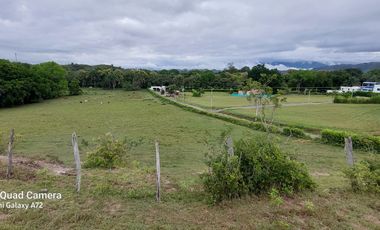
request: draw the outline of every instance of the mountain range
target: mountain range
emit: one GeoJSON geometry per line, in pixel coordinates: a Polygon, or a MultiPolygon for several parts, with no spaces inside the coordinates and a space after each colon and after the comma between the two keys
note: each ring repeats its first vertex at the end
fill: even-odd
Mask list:
{"type": "Polygon", "coordinates": [[[373,62],[354,64],[342,64],[330,65],[319,62],[311,61],[297,61],[293,62],[281,61],[275,61],[273,62],[269,62],[265,64],[269,66],[269,67],[276,68],[280,70],[291,69],[306,69],[325,70],[330,71],[337,70],[354,68],[362,70],[363,72],[367,72],[374,69],[380,69],[380,62],[373,62]]]}

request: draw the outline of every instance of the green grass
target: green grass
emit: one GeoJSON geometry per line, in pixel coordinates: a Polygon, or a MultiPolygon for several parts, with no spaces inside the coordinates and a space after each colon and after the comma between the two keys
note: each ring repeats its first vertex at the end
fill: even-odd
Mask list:
{"type": "MultiPolygon", "coordinates": [[[[308,105],[288,107],[283,107],[277,110],[275,114],[275,121],[286,124],[309,128],[316,129],[331,128],[335,129],[352,131],[360,133],[365,133],[375,135],[380,135],[380,106],[376,105],[344,104],[321,104],[317,105],[308,105]]],[[[236,109],[227,111],[231,113],[244,115],[254,116],[255,112],[253,109],[236,109]]]]}
{"type": "MultiPolygon", "coordinates": [[[[204,195],[200,186],[199,173],[205,172],[204,155],[210,147],[219,146],[220,133],[232,128],[232,137],[236,140],[243,137],[263,138],[262,133],[216,119],[182,110],[176,106],[163,104],[146,92],[103,91],[94,89],[87,90],[85,95],[46,101],[42,103],[0,110],[0,131],[7,135],[10,128],[15,128],[17,136],[15,156],[21,155],[34,158],[58,159],[70,166],[74,163],[70,140],[73,130],[78,133],[82,160],[86,157],[85,152],[94,147],[96,141],[92,139],[111,131],[115,136],[141,142],[137,146],[129,151],[130,161],[139,161],[128,168],[110,171],[83,169],[82,190],[78,196],[74,191],[74,176],[54,176],[42,171],[16,165],[16,179],[4,180],[5,165],[0,163],[0,180],[1,190],[12,191],[29,190],[38,191],[46,187],[50,191],[63,193],[63,199],[59,201],[45,201],[45,209],[24,211],[0,209],[0,217],[2,228],[9,229],[21,228],[36,229],[44,228],[51,229],[102,229],[106,228],[123,229],[160,228],[169,229],[198,228],[202,229],[223,228],[258,228],[262,229],[297,228],[328,228],[332,229],[367,228],[374,229],[379,226],[380,201],[375,195],[351,193],[347,180],[343,176],[342,170],[347,167],[343,148],[316,143],[308,140],[292,139],[279,136],[272,136],[273,140],[278,142],[282,149],[290,153],[300,161],[305,163],[318,185],[317,191],[284,198],[286,203],[279,207],[273,207],[265,194],[259,197],[249,197],[220,204],[216,206],[209,206],[204,199],[204,195]],[[155,200],[154,157],[154,142],[157,138],[160,142],[161,167],[163,190],[162,202],[158,204],[155,200]],[[312,210],[304,205],[308,202],[312,202],[314,206],[312,210]],[[89,142],[88,148],[81,144],[83,139],[89,142]]],[[[355,151],[355,156],[358,160],[370,157],[368,153],[355,151]]]]}
{"type": "MultiPolygon", "coordinates": [[[[210,92],[205,92],[202,97],[192,97],[192,93],[186,91],[185,96],[185,102],[191,104],[200,106],[206,108],[211,108],[211,99],[212,97],[213,109],[218,108],[235,107],[252,105],[253,102],[249,102],[246,97],[238,97],[232,96],[227,92],[213,92],[212,96],[210,92]]],[[[309,96],[305,95],[287,95],[287,103],[309,103],[307,102],[316,103],[327,103],[332,102],[332,97],[323,95],[311,95],[309,101],[309,96]]],[[[183,102],[183,96],[178,96],[178,100],[183,102]]]]}

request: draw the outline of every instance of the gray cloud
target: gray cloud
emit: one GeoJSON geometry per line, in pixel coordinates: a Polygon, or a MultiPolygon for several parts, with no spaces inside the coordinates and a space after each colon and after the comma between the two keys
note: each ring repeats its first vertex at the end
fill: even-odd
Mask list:
{"type": "Polygon", "coordinates": [[[329,63],[380,61],[380,10],[377,0],[322,0],[318,1],[300,0],[275,1],[241,0],[232,1],[222,0],[147,0],[131,1],[113,0],[109,1],[91,0],[67,0],[63,1],[49,0],[2,0],[0,11],[0,58],[13,59],[16,52],[20,61],[36,63],[51,60],[61,63],[83,63],[94,64],[105,63],[128,67],[177,68],[224,68],[228,62],[234,62],[237,66],[252,65],[265,60],[311,60],[329,63]]]}

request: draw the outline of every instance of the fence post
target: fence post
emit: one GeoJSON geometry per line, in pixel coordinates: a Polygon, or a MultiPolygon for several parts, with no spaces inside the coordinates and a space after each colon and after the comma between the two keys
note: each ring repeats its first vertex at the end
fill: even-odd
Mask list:
{"type": "Polygon", "coordinates": [[[7,175],[8,180],[13,174],[13,152],[12,147],[13,149],[14,135],[14,130],[12,127],[10,134],[10,136],[8,146],[8,160],[7,175]]]}
{"type": "Polygon", "coordinates": [[[345,148],[344,148],[346,153],[347,163],[351,166],[355,165],[354,164],[353,153],[352,138],[351,137],[347,137],[346,139],[345,137],[345,148]]]}
{"type": "Polygon", "coordinates": [[[76,166],[76,190],[79,194],[80,191],[81,177],[81,167],[79,151],[77,140],[77,136],[75,132],[73,132],[72,137],[72,144],[74,153],[74,157],[76,166]]]}
{"type": "Polygon", "coordinates": [[[228,138],[226,140],[227,151],[230,156],[233,156],[234,155],[234,151],[233,140],[231,136],[228,136],[228,138]]]}
{"type": "Polygon", "coordinates": [[[159,203],[160,201],[160,164],[159,147],[159,142],[157,141],[155,142],[156,156],[156,175],[157,173],[156,182],[157,189],[156,194],[156,199],[159,203]]]}

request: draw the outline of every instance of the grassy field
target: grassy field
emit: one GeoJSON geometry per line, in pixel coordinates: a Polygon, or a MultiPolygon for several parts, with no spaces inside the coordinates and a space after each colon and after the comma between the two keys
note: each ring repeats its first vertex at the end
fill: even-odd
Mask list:
{"type": "MultiPolygon", "coordinates": [[[[253,103],[249,102],[246,97],[242,97],[230,96],[230,94],[226,92],[213,92],[212,97],[213,108],[224,108],[229,107],[248,106],[253,103]]],[[[332,102],[332,97],[328,96],[320,95],[311,95],[309,100],[309,96],[305,95],[287,95],[287,103],[309,103],[307,102],[315,103],[327,103],[332,102]]],[[[211,108],[211,92],[205,92],[202,97],[192,97],[192,93],[186,91],[185,96],[185,102],[191,104],[200,106],[206,108],[211,108]]],[[[183,97],[181,95],[177,100],[183,101],[183,97]]]]}
{"type": "MultiPolygon", "coordinates": [[[[347,167],[343,148],[320,144],[312,141],[273,136],[273,141],[277,140],[282,149],[306,164],[318,186],[317,190],[284,198],[285,202],[279,207],[272,205],[267,195],[249,197],[227,202],[214,206],[209,206],[205,200],[200,184],[199,174],[205,171],[204,155],[210,147],[219,146],[220,135],[224,131],[232,129],[232,137],[236,140],[243,137],[262,138],[262,133],[205,116],[184,111],[174,106],[161,103],[146,92],[135,92],[88,90],[85,95],[58,99],[9,109],[0,109],[0,129],[4,136],[8,133],[10,128],[15,128],[17,135],[15,155],[50,160],[58,160],[69,166],[73,166],[73,158],[70,140],[72,131],[76,131],[79,136],[82,161],[86,158],[85,152],[93,148],[95,144],[95,138],[110,131],[118,138],[126,138],[139,144],[129,151],[131,164],[128,168],[112,170],[83,170],[82,192],[78,196],[74,191],[74,176],[56,176],[43,170],[35,169],[21,165],[16,165],[16,178],[11,180],[4,179],[5,165],[0,163],[0,178],[1,190],[10,191],[30,190],[37,191],[46,188],[50,191],[63,193],[63,199],[58,201],[46,201],[44,209],[38,210],[12,210],[0,209],[1,228],[8,229],[26,228],[31,229],[81,229],[85,228],[98,229],[110,228],[117,229],[141,229],[145,228],[176,229],[190,228],[201,229],[253,229],[290,229],[294,228],[311,229],[325,228],[330,229],[375,229],[380,227],[380,200],[375,195],[353,193],[349,188],[348,182],[343,176],[342,170],[347,167]],[[160,142],[163,188],[162,203],[155,203],[154,154],[154,142],[157,138],[160,142]],[[89,142],[88,146],[84,147],[84,142],[89,142]]],[[[379,156],[371,156],[367,153],[355,151],[356,160],[379,156]]]]}
{"type": "MultiPolygon", "coordinates": [[[[275,121],[286,124],[315,129],[331,128],[335,129],[352,131],[361,133],[365,133],[375,135],[380,135],[380,106],[369,104],[365,105],[361,104],[317,104],[313,105],[309,105],[286,107],[285,106],[277,110],[275,116],[275,121]]],[[[227,111],[234,114],[239,114],[251,116],[254,116],[256,110],[252,109],[237,109],[227,111]]]]}

